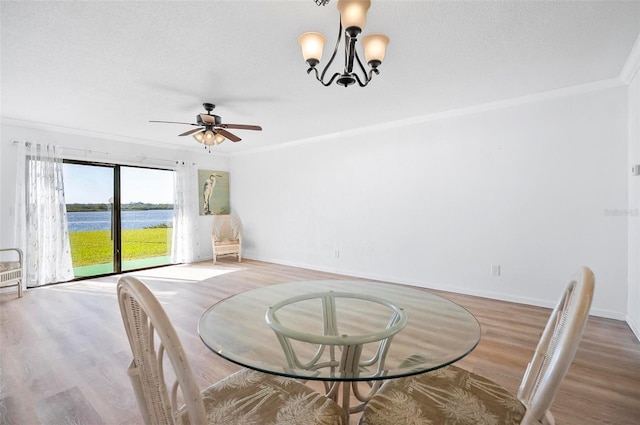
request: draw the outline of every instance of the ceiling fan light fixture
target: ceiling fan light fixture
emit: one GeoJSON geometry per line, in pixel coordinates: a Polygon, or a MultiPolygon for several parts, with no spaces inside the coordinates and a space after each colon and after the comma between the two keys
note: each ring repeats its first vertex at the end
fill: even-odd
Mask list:
{"type": "Polygon", "coordinates": [[[214,137],[215,144],[217,145],[221,143],[225,140],[226,140],[225,137],[218,133],[216,133],[214,137]]]}
{"type": "Polygon", "coordinates": [[[199,143],[203,143],[204,141],[204,132],[200,132],[198,133],[197,133],[193,136],[195,140],[199,142],[199,143]]]}
{"type": "Polygon", "coordinates": [[[258,125],[223,123],[221,117],[210,112],[216,107],[211,103],[203,103],[203,106],[207,112],[206,114],[201,113],[197,115],[195,123],[171,121],[160,121],[152,120],[149,122],[158,123],[180,124],[198,127],[184,132],[177,136],[187,136],[191,135],[197,142],[203,144],[211,153],[210,146],[216,146],[228,139],[232,142],[240,142],[242,139],[228,130],[243,130],[262,131],[262,127],[258,125]]]}

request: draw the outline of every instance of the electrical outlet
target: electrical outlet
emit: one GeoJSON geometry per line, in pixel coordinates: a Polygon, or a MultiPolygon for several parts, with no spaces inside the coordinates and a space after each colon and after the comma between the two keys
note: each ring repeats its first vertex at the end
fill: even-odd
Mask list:
{"type": "Polygon", "coordinates": [[[500,265],[496,265],[492,264],[491,267],[491,275],[494,276],[500,276],[501,272],[500,269],[500,265]]]}

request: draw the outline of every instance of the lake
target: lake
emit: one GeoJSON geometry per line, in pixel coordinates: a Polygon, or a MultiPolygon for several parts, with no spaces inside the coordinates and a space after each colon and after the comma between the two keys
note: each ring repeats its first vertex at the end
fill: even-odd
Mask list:
{"type": "MultiPolygon", "coordinates": [[[[173,210],[126,210],[121,212],[122,218],[122,229],[139,229],[165,224],[171,227],[173,216],[173,210]]],[[[67,212],[68,226],[70,232],[101,230],[110,230],[111,224],[111,213],[107,211],[93,211],[89,212],[67,212]]]]}

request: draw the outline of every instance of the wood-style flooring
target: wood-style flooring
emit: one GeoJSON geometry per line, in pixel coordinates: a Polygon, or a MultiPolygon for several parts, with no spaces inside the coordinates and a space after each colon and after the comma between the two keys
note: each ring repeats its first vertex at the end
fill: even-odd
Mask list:
{"type": "MultiPolygon", "coordinates": [[[[116,299],[115,284],[117,277],[108,277],[27,290],[20,300],[13,292],[0,294],[0,423],[26,425],[106,424],[121,425],[142,423],[126,372],[131,356],[116,299]]],[[[260,286],[302,280],[345,279],[338,275],[253,261],[238,263],[231,259],[221,259],[216,266],[208,262],[137,272],[137,276],[147,283],[162,303],[179,334],[201,389],[239,369],[206,349],[197,334],[196,324],[203,311],[213,303],[236,293],[260,286]]],[[[575,360],[557,395],[552,409],[557,423],[582,425],[597,424],[640,425],[640,344],[625,322],[591,317],[575,360]]],[[[479,319],[483,332],[479,347],[457,364],[489,377],[515,393],[550,311],[542,308],[450,293],[434,291],[464,306],[479,319]]]]}

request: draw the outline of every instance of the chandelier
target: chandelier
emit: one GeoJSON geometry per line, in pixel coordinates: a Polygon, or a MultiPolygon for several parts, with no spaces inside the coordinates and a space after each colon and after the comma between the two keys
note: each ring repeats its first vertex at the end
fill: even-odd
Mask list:
{"type": "Polygon", "coordinates": [[[362,31],[366,20],[366,14],[371,4],[371,0],[338,0],[337,7],[340,12],[340,25],[337,40],[333,53],[324,68],[320,73],[316,67],[320,62],[326,40],[323,34],[316,32],[307,32],[301,35],[298,39],[305,60],[309,66],[307,73],[314,71],[317,80],[325,86],[331,85],[334,81],[339,85],[347,87],[357,82],[363,88],[371,81],[373,74],[379,74],[378,68],[383,61],[389,38],[382,34],[371,34],[362,39],[365,59],[370,68],[368,72],[362,62],[356,49],[357,38],[362,31]],[[344,54],[345,62],[343,72],[337,72],[325,82],[325,76],[336,56],[343,36],[344,27],[344,54]],[[354,71],[354,66],[357,62],[361,75],[354,71]]]}

